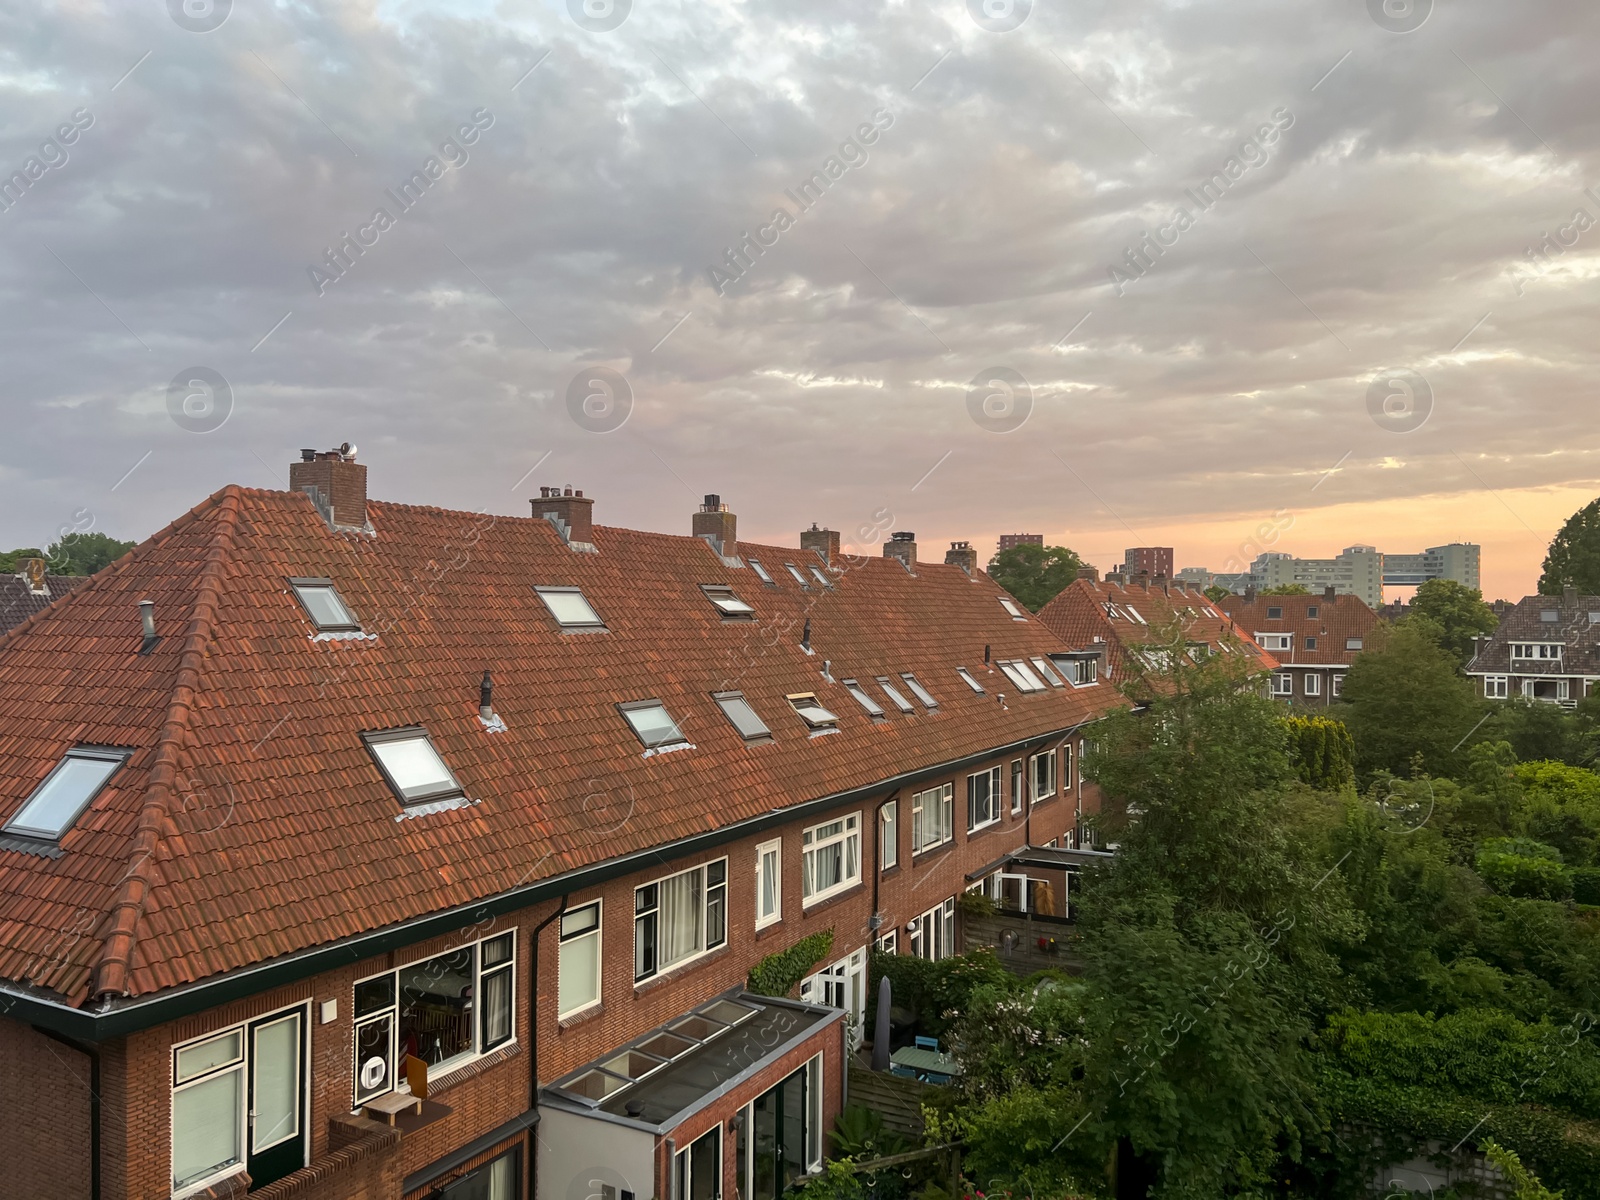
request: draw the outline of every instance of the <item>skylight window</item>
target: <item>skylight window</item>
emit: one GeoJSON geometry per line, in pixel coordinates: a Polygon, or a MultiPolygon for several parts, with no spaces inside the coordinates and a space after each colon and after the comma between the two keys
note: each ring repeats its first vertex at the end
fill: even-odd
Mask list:
{"type": "Polygon", "coordinates": [[[359,621],[341,599],[331,580],[323,578],[296,578],[289,581],[298,599],[319,631],[352,631],[360,629],[359,621]]]}
{"type": "Polygon", "coordinates": [[[958,666],[956,669],[963,681],[977,694],[984,694],[985,690],[982,685],[978,682],[964,666],[958,666]]]}
{"type": "Polygon", "coordinates": [[[1148,624],[1147,620],[1130,604],[1125,604],[1124,607],[1126,613],[1134,622],[1144,625],[1148,624]]]}
{"type": "Polygon", "coordinates": [[[938,707],[938,702],[917,679],[913,673],[901,673],[901,678],[917,699],[928,709],[934,709],[938,707]]]}
{"type": "Polygon", "coordinates": [[[419,726],[362,735],[381,771],[401,802],[407,806],[432,802],[462,796],[463,790],[432,744],[426,731],[419,726]]]}
{"type": "Polygon", "coordinates": [[[837,727],[837,715],[828,710],[819,703],[813,693],[792,694],[787,697],[796,712],[812,730],[831,730],[837,727]]]}
{"type": "Polygon", "coordinates": [[[1023,612],[1015,602],[1008,597],[1000,597],[999,602],[1004,610],[1012,617],[1016,619],[1026,619],[1023,612]]]}
{"type": "Polygon", "coordinates": [[[723,585],[700,585],[704,594],[725,618],[734,619],[752,619],[755,612],[753,607],[736,596],[730,587],[723,585]]]}
{"type": "Polygon", "coordinates": [[[774,581],[760,561],[749,558],[748,562],[750,567],[761,581],[765,584],[771,586],[775,586],[774,581]]]}
{"type": "Polygon", "coordinates": [[[1028,693],[1045,690],[1045,685],[1023,661],[1003,661],[998,664],[1007,677],[1022,691],[1028,693]]]}
{"type": "Polygon", "coordinates": [[[1064,686],[1063,682],[1045,659],[1041,657],[1032,657],[1030,661],[1042,677],[1053,687],[1060,687],[1064,686]]]}
{"type": "Polygon", "coordinates": [[[815,567],[809,568],[811,574],[819,585],[831,589],[832,583],[819,568],[815,567]]]}
{"type": "Polygon", "coordinates": [[[896,707],[903,713],[910,713],[914,711],[914,707],[898,689],[893,685],[888,677],[877,677],[876,682],[896,707]]]}
{"type": "Polygon", "coordinates": [[[808,585],[805,577],[802,573],[794,564],[786,563],[785,567],[798,584],[804,587],[808,585]]]}
{"type": "Polygon", "coordinates": [[[719,707],[743,738],[748,741],[771,740],[771,731],[742,694],[737,692],[715,693],[713,697],[719,707]]]}
{"type": "Polygon", "coordinates": [[[886,719],[885,710],[868,694],[856,679],[843,679],[842,684],[865,710],[876,720],[886,719]]]}
{"type": "Polygon", "coordinates": [[[577,587],[536,587],[536,591],[552,615],[563,628],[604,628],[604,622],[577,587]]]}
{"type": "Polygon", "coordinates": [[[646,700],[619,705],[619,709],[638,738],[646,747],[651,749],[686,742],[685,738],[663,704],[655,700],[646,700]]]}
{"type": "Polygon", "coordinates": [[[130,751],[112,748],[73,747],[34,790],[17,814],[4,827],[4,832],[28,837],[58,841],[94,799],[118,768],[126,761],[130,751]]]}

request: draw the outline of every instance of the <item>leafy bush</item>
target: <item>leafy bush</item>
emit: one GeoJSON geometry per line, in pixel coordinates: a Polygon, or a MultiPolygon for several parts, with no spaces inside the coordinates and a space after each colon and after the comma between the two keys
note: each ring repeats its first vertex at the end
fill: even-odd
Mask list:
{"type": "Polygon", "coordinates": [[[1283,723],[1287,731],[1289,757],[1299,778],[1312,787],[1327,791],[1337,790],[1354,781],[1354,743],[1348,730],[1342,722],[1324,716],[1296,717],[1285,718],[1283,723]]]}
{"type": "Polygon", "coordinates": [[[1517,897],[1555,900],[1568,898],[1572,893],[1572,881],[1557,849],[1529,838],[1500,838],[1487,840],[1478,851],[1475,864],[1478,874],[1498,893],[1517,897]]]}
{"type": "Polygon", "coordinates": [[[760,961],[751,969],[747,984],[748,990],[756,994],[777,997],[788,996],[813,969],[831,951],[835,933],[831,928],[803,938],[784,950],[768,956],[760,961]]]}
{"type": "Polygon", "coordinates": [[[933,962],[910,955],[898,955],[873,952],[866,1027],[874,1028],[879,977],[890,978],[893,1005],[914,1012],[918,1029],[925,1035],[943,1038],[957,1017],[968,1008],[969,999],[974,989],[986,985],[1004,985],[1013,978],[990,948],[983,949],[933,962]]]}
{"type": "Polygon", "coordinates": [[[900,1154],[912,1149],[912,1142],[899,1132],[886,1128],[882,1114],[859,1103],[851,1103],[840,1112],[829,1135],[831,1157],[866,1161],[900,1154]]]}
{"type": "Polygon", "coordinates": [[[1572,897],[1578,903],[1588,905],[1600,905],[1600,868],[1590,867],[1582,867],[1569,870],[1572,887],[1572,897]]]}

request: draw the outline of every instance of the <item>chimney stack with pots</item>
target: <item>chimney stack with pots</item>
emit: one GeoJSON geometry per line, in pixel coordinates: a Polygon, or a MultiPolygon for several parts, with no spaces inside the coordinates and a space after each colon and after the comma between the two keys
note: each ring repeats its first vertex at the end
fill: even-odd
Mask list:
{"type": "Polygon", "coordinates": [[[897,558],[907,571],[911,571],[917,563],[917,548],[914,532],[900,531],[891,533],[891,538],[883,547],[883,556],[897,558]]]}
{"type": "Polygon", "coordinates": [[[594,551],[592,518],[593,498],[586,498],[581,489],[575,490],[569,485],[564,487],[540,487],[540,497],[530,500],[534,518],[544,518],[554,525],[568,546],[575,551],[594,551]]]}
{"type": "Polygon", "coordinates": [[[1337,595],[1335,586],[1330,584],[1325,586],[1323,597],[1325,601],[1334,602],[1337,595]]]}
{"type": "Polygon", "coordinates": [[[692,516],[692,535],[706,540],[722,557],[729,558],[736,556],[737,548],[736,515],[730,511],[717,494],[706,494],[701,508],[692,516]]]}
{"type": "Polygon", "coordinates": [[[347,442],[333,450],[320,452],[313,449],[301,449],[301,460],[290,465],[290,490],[308,492],[322,517],[334,528],[366,529],[368,525],[366,509],[367,495],[367,467],[356,462],[356,447],[347,442]]]}
{"type": "Polygon", "coordinates": [[[958,566],[970,575],[977,569],[977,552],[968,541],[953,541],[945,556],[945,564],[958,566]]]}
{"type": "Polygon", "coordinates": [[[840,540],[838,531],[820,527],[814,522],[810,529],[801,532],[800,543],[802,550],[815,551],[830,565],[840,557],[840,540]]]}

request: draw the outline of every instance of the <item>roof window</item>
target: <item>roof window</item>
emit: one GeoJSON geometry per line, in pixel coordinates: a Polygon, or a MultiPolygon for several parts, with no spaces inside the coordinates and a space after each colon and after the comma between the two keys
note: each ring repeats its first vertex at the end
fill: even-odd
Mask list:
{"type": "Polygon", "coordinates": [[[825,588],[831,589],[833,584],[818,567],[813,566],[809,568],[811,574],[818,584],[825,588]]]}
{"type": "Polygon", "coordinates": [[[535,587],[536,591],[552,615],[563,628],[604,628],[603,621],[577,587],[535,587]]]}
{"type": "Polygon", "coordinates": [[[131,752],[123,749],[82,746],[72,748],[35,789],[19,811],[3,828],[6,833],[57,842],[95,798],[131,752]]]}
{"type": "Polygon", "coordinates": [[[434,802],[462,796],[463,790],[432,744],[427,731],[419,726],[398,729],[361,734],[385,778],[402,803],[407,806],[434,802]]]}
{"type": "Polygon", "coordinates": [[[1555,623],[1559,621],[1560,614],[1558,610],[1545,609],[1540,611],[1540,621],[1543,623],[1555,623]]]}
{"type": "Polygon", "coordinates": [[[985,690],[982,685],[978,682],[964,666],[958,666],[956,669],[959,675],[976,694],[984,694],[985,690]]]}
{"type": "Polygon", "coordinates": [[[837,729],[838,716],[822,706],[813,693],[790,694],[787,698],[796,711],[811,729],[820,731],[837,729]]]}
{"type": "Polygon", "coordinates": [[[894,705],[903,713],[910,713],[914,711],[914,707],[898,689],[893,685],[888,677],[877,677],[876,682],[894,705]]]}
{"type": "Polygon", "coordinates": [[[360,627],[359,621],[342,600],[331,580],[324,578],[294,578],[289,581],[299,601],[319,631],[358,631],[360,627]]]}
{"type": "Polygon", "coordinates": [[[619,710],[643,745],[650,749],[683,743],[686,739],[661,702],[652,699],[617,705],[619,710]]]}
{"type": "Polygon", "coordinates": [[[804,587],[808,585],[805,577],[799,569],[792,563],[784,563],[785,567],[798,584],[804,587]]]}
{"type": "Polygon", "coordinates": [[[775,586],[774,581],[760,561],[753,559],[748,559],[748,564],[763,584],[770,586],[775,586]]]}
{"type": "Polygon", "coordinates": [[[856,679],[843,679],[841,683],[874,720],[886,720],[885,710],[864,689],[856,679]]]}
{"type": "Polygon", "coordinates": [[[755,611],[753,607],[736,596],[728,585],[701,585],[701,590],[722,615],[725,619],[748,620],[753,618],[755,611]]]}
{"type": "Polygon", "coordinates": [[[905,672],[901,674],[901,678],[919,702],[929,709],[934,709],[938,707],[938,702],[917,679],[913,673],[905,672]]]}
{"type": "Polygon", "coordinates": [[[1050,665],[1044,658],[1035,656],[1029,659],[1037,671],[1052,687],[1061,687],[1065,685],[1050,665]]]}
{"type": "Polygon", "coordinates": [[[1002,661],[998,664],[1007,677],[1023,692],[1028,693],[1045,690],[1045,685],[1023,661],[1002,661]]]}
{"type": "Polygon", "coordinates": [[[1306,615],[1307,619],[1318,618],[1320,610],[1318,605],[1309,605],[1306,610],[1306,615]]]}
{"type": "Polygon", "coordinates": [[[1283,615],[1283,608],[1280,606],[1269,606],[1266,611],[1266,619],[1282,619],[1283,615]]]}
{"type": "Polygon", "coordinates": [[[1144,625],[1148,624],[1147,620],[1130,604],[1124,603],[1124,609],[1129,618],[1137,623],[1144,625]]]}
{"type": "Polygon", "coordinates": [[[999,597],[999,602],[1002,607],[1009,615],[1015,619],[1022,620],[1026,619],[1022,611],[1012,599],[1005,596],[999,597]]]}
{"type": "Polygon", "coordinates": [[[1347,637],[1345,641],[1345,650],[1361,650],[1363,647],[1363,638],[1359,637],[1347,637]]]}
{"type": "Polygon", "coordinates": [[[771,731],[742,694],[738,692],[713,693],[713,698],[729,721],[746,741],[771,740],[771,731]]]}

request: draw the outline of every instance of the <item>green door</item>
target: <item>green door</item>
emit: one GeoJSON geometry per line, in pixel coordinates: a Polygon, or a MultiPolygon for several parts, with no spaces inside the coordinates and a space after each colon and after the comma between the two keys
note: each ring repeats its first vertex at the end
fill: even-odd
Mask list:
{"type": "Polygon", "coordinates": [[[254,1189],[276,1181],[305,1165],[305,1084],[303,1072],[305,1059],[305,1012],[299,1010],[253,1023],[249,1027],[249,1151],[247,1167],[254,1189]]]}

